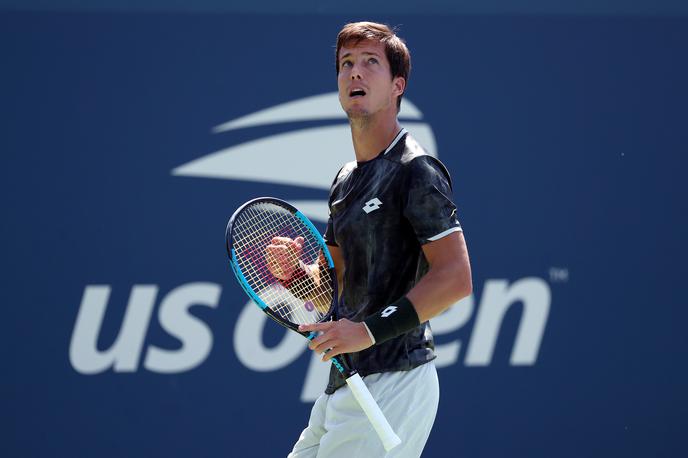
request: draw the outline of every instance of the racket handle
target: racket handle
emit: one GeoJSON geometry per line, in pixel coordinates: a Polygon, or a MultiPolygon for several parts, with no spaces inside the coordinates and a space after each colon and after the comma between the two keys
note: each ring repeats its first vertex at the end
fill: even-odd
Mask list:
{"type": "Polygon", "coordinates": [[[346,381],[354,396],[376,431],[383,444],[386,451],[389,451],[401,443],[401,439],[395,433],[358,373],[357,373],[346,379],[346,381]]]}

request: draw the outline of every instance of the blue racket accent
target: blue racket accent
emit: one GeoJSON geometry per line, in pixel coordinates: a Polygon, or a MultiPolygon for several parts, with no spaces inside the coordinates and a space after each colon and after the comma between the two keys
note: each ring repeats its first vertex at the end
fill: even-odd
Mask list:
{"type": "Polygon", "coordinates": [[[326,257],[330,268],[334,268],[334,264],[329,252],[325,245],[326,245],[323,238],[309,219],[299,211],[296,211],[295,214],[311,231],[317,239],[319,243],[323,248],[322,250],[326,257]]]}
{"type": "MultiPolygon", "coordinates": [[[[340,373],[346,375],[346,373],[345,369],[341,364],[336,357],[335,357],[331,359],[332,364],[338,369],[340,373]]],[[[308,336],[306,336],[308,340],[312,340],[319,335],[315,332],[311,332],[308,336]]],[[[324,352],[326,353],[330,350],[328,350],[324,352]]]]}
{"type": "Polygon", "coordinates": [[[332,362],[339,371],[341,374],[345,374],[346,372],[344,368],[335,357],[331,359],[332,362]]]}
{"type": "Polygon", "coordinates": [[[262,310],[268,307],[253,291],[250,287],[248,283],[240,269],[239,266],[234,249],[232,249],[231,252],[232,258],[231,267],[241,286],[244,290],[262,310]]]}

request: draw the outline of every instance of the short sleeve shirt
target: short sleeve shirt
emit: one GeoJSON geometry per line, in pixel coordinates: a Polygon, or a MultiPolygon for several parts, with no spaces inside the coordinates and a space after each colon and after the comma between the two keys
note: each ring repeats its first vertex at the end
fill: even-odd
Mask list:
{"type": "MultiPolygon", "coordinates": [[[[450,178],[446,169],[440,161],[426,153],[412,137],[402,130],[389,149],[370,161],[348,163],[339,172],[332,186],[329,201],[330,215],[325,236],[326,244],[339,247],[344,258],[343,289],[338,306],[337,317],[359,322],[405,295],[429,269],[421,246],[461,229],[452,197],[450,178]]],[[[435,358],[432,334],[428,323],[424,323],[407,333],[359,352],[348,354],[349,363],[363,376],[386,371],[409,370],[435,358]]],[[[326,393],[332,393],[345,382],[337,370],[332,370],[326,393]]]]}

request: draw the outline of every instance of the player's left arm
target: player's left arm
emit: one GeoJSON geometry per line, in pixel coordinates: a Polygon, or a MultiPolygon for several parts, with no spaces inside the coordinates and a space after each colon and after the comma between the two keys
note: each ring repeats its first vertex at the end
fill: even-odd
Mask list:
{"type": "Polygon", "coordinates": [[[429,265],[429,271],[409,292],[406,297],[412,302],[421,324],[440,314],[453,304],[472,293],[472,280],[468,252],[462,231],[456,231],[436,241],[429,242],[422,246],[423,252],[429,265]]]}
{"type": "MultiPolygon", "coordinates": [[[[420,281],[406,295],[418,315],[418,321],[422,323],[438,315],[458,301],[472,293],[471,268],[463,232],[456,231],[440,239],[423,245],[423,252],[430,268],[420,281]]],[[[341,320],[300,326],[301,331],[314,331],[324,333],[311,341],[308,346],[321,354],[330,348],[331,350],[323,355],[324,361],[343,353],[348,353],[364,350],[374,344],[364,324],[342,319],[341,320]]]]}
{"type": "MultiPolygon", "coordinates": [[[[413,305],[418,316],[418,321],[422,323],[440,314],[454,303],[471,294],[472,290],[471,269],[463,232],[456,231],[438,240],[426,243],[422,248],[430,269],[406,296],[413,305]]],[[[332,357],[344,353],[359,351],[374,345],[363,323],[352,322],[346,319],[336,321],[300,326],[302,331],[318,331],[324,333],[309,343],[310,348],[320,353],[331,350],[323,356],[323,360],[328,360],[332,357]]]]}

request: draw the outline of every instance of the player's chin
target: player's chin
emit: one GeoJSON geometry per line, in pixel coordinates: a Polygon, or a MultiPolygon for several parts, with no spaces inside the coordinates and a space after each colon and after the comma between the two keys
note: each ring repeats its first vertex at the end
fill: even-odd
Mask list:
{"type": "Polygon", "coordinates": [[[361,106],[355,106],[357,105],[351,106],[351,105],[345,110],[349,119],[365,118],[370,115],[369,111],[365,108],[361,106]]]}

